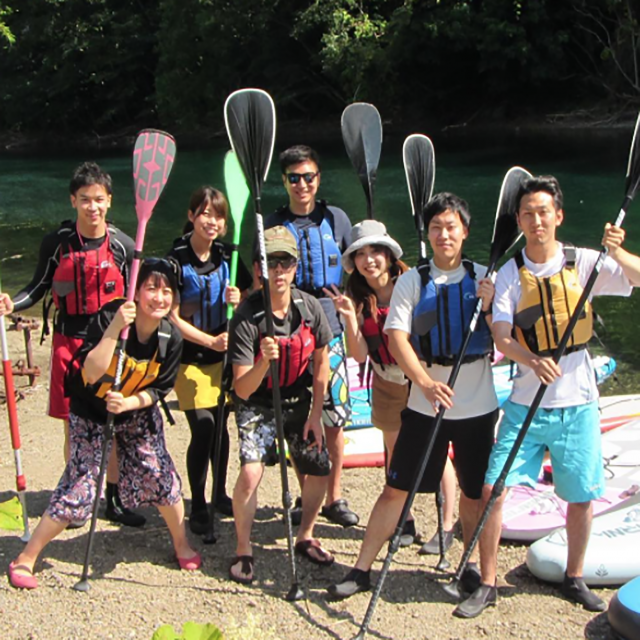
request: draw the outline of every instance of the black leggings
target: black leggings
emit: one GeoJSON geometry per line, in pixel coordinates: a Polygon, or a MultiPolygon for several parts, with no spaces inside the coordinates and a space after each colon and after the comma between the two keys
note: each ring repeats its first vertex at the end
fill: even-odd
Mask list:
{"type": "MultiPolygon", "coordinates": [[[[211,408],[190,410],[184,411],[191,431],[191,439],[187,452],[187,468],[192,497],[192,513],[207,509],[207,500],[205,496],[205,490],[208,467],[210,461],[213,475],[213,468],[216,438],[216,421],[218,409],[217,406],[211,408]]],[[[227,427],[228,407],[225,407],[222,438],[222,445],[220,458],[219,483],[215,483],[215,501],[217,502],[226,495],[226,480],[229,455],[229,437],[227,427]]]]}

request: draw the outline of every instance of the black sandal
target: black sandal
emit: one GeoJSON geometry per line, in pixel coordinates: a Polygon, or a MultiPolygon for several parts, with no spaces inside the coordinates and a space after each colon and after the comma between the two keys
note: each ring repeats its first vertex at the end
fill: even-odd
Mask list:
{"type": "Polygon", "coordinates": [[[244,555],[242,556],[235,556],[230,564],[228,572],[230,579],[235,582],[246,585],[251,584],[254,579],[253,571],[254,565],[254,556],[244,555]],[[244,574],[251,574],[250,578],[235,575],[232,571],[232,569],[239,561],[241,564],[241,572],[244,574]]]}
{"type": "Polygon", "coordinates": [[[329,520],[346,528],[357,525],[359,521],[358,515],[349,508],[346,499],[339,499],[328,506],[323,506],[320,514],[329,520]]]}

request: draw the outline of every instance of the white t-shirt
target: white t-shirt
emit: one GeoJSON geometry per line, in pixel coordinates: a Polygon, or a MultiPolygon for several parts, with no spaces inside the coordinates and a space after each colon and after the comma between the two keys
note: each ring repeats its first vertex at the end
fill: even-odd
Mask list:
{"type": "MultiPolygon", "coordinates": [[[[498,404],[493,383],[490,361],[488,357],[461,366],[454,388],[453,408],[447,410],[445,417],[449,419],[462,419],[484,415],[496,409],[498,404]]],[[[413,313],[420,299],[421,287],[421,278],[418,270],[414,268],[401,275],[396,282],[391,299],[390,310],[385,325],[385,333],[394,328],[411,334],[413,313]]],[[[430,261],[431,277],[439,285],[460,283],[467,272],[463,264],[451,271],[441,271],[430,261]]],[[[430,416],[435,415],[432,405],[416,385],[412,385],[407,407],[415,411],[430,416]]],[[[447,383],[452,370],[450,366],[433,365],[427,368],[426,363],[421,360],[422,365],[433,380],[447,383]]],[[[474,263],[477,282],[485,276],[486,268],[474,263]]]]}
{"type": "MultiPolygon", "coordinates": [[[[598,396],[595,373],[588,350],[584,349],[564,356],[560,359],[560,365],[563,375],[547,388],[540,406],[544,408],[559,408],[581,405],[597,400],[598,396]]],[[[511,259],[498,271],[493,308],[493,322],[507,322],[513,326],[513,320],[521,294],[520,278],[515,260],[511,259]]],[[[603,264],[590,296],[605,295],[630,296],[632,287],[619,265],[612,259],[607,257],[603,264]]],[[[518,364],[510,400],[529,407],[541,383],[531,368],[518,364]]],[[[540,264],[531,262],[523,251],[524,264],[535,277],[547,277],[558,273],[564,266],[566,262],[561,242],[557,244],[559,249],[552,260],[540,264]]],[[[576,253],[576,266],[580,284],[584,287],[597,260],[598,251],[577,248],[576,253]]]]}

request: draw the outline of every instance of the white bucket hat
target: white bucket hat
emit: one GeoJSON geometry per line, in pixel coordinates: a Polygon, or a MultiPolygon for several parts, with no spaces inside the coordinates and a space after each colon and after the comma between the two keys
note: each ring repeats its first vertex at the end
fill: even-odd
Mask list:
{"type": "Polygon", "coordinates": [[[352,255],[364,246],[373,245],[380,245],[389,248],[393,256],[398,259],[402,256],[403,252],[399,244],[389,236],[383,223],[375,220],[366,220],[353,226],[351,234],[351,242],[342,256],[342,263],[343,267],[347,273],[353,273],[355,266],[352,255]]]}

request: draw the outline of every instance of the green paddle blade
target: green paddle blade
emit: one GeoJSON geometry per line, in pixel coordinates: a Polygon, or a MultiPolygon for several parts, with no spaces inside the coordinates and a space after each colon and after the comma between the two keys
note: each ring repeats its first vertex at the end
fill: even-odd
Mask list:
{"type": "Polygon", "coordinates": [[[249,188],[246,182],[242,168],[234,151],[231,150],[226,153],[224,161],[224,178],[226,191],[230,206],[231,217],[234,224],[234,245],[239,241],[239,235],[247,202],[249,198],[250,192],[249,188]]]}
{"type": "Polygon", "coordinates": [[[22,507],[17,496],[7,501],[0,503],[0,529],[7,530],[24,530],[24,525],[22,507]]]}

